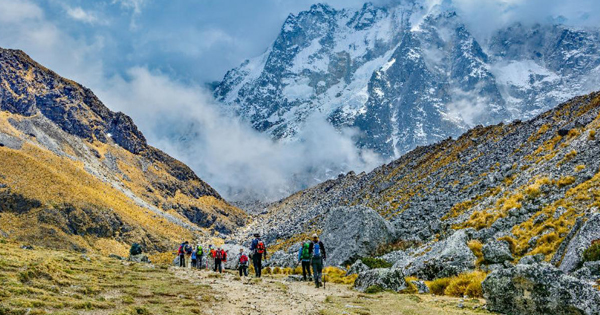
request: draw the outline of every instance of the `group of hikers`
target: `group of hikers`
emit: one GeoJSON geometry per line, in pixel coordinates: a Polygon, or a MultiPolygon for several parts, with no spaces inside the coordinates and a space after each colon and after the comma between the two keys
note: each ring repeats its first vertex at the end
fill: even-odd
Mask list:
{"type": "MultiPolygon", "coordinates": [[[[228,252],[222,248],[209,245],[205,252],[204,248],[199,244],[193,246],[187,241],[180,244],[177,252],[180,267],[190,266],[191,268],[206,269],[211,269],[215,272],[222,273],[228,258],[228,252]]],[[[326,258],[326,254],[324,245],[319,239],[317,235],[313,234],[311,239],[307,239],[300,247],[298,253],[298,263],[302,265],[302,273],[304,281],[314,281],[317,288],[322,287],[322,274],[323,264],[326,258]]],[[[236,264],[240,277],[248,275],[249,262],[252,260],[256,278],[262,277],[262,262],[267,258],[267,251],[265,243],[260,239],[260,234],[254,233],[254,239],[250,242],[249,254],[246,254],[243,248],[239,250],[236,260],[236,264]]]]}

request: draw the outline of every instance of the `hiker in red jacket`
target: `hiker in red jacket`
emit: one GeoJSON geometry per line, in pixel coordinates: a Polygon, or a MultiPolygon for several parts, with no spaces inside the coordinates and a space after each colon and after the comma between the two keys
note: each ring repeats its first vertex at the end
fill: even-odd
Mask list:
{"type": "Polygon", "coordinates": [[[243,252],[243,248],[242,250],[241,248],[238,257],[238,265],[239,275],[240,277],[244,276],[248,277],[248,271],[249,259],[247,255],[243,252]]]}
{"type": "Polygon", "coordinates": [[[222,264],[224,251],[219,248],[214,252],[214,257],[215,263],[214,268],[214,272],[217,272],[222,273],[222,264]]]}
{"type": "Polygon", "coordinates": [[[189,243],[187,240],[180,245],[178,249],[177,254],[179,258],[179,267],[185,267],[185,248],[189,243]]]}

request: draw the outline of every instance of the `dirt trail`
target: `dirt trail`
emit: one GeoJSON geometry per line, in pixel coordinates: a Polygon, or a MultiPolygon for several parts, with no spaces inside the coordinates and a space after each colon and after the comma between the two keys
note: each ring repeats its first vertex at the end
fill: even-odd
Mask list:
{"type": "Polygon", "coordinates": [[[215,298],[219,306],[217,311],[206,310],[206,314],[242,314],[246,315],[263,314],[318,314],[323,307],[325,299],[330,295],[341,295],[351,293],[347,288],[339,285],[329,285],[324,289],[316,289],[312,282],[290,282],[281,277],[271,276],[265,276],[259,280],[252,277],[241,279],[229,271],[219,275],[209,271],[192,271],[175,268],[175,273],[178,277],[190,279],[192,274],[192,281],[200,285],[210,285],[213,290],[218,292],[215,298]]]}
{"type": "Polygon", "coordinates": [[[379,294],[367,295],[351,290],[348,286],[333,284],[327,284],[325,289],[316,289],[312,282],[303,282],[287,281],[287,276],[279,276],[267,275],[261,279],[247,278],[241,279],[231,271],[218,275],[210,271],[199,271],[172,267],[171,270],[178,278],[190,280],[193,284],[210,286],[212,291],[216,292],[212,298],[216,301],[211,308],[203,309],[204,314],[241,314],[245,315],[270,314],[284,315],[307,314],[420,314],[432,315],[447,314],[477,314],[488,313],[481,309],[483,301],[479,300],[463,300],[456,298],[426,295],[383,293],[379,294]]]}

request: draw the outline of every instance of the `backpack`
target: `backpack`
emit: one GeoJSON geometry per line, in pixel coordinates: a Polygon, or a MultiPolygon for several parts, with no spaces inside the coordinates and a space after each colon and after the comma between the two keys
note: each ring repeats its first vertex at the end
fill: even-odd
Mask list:
{"type": "Polygon", "coordinates": [[[320,242],[318,243],[314,243],[313,252],[313,257],[321,257],[321,255],[320,242]]]}
{"type": "Polygon", "coordinates": [[[222,255],[222,251],[217,250],[215,253],[215,259],[217,259],[222,260],[223,256],[222,255]]]}
{"type": "Polygon", "coordinates": [[[257,245],[257,253],[262,254],[264,254],[266,250],[265,245],[262,241],[259,241],[257,245]]]}
{"type": "Polygon", "coordinates": [[[197,246],[197,254],[198,256],[202,256],[203,254],[203,248],[201,246],[197,246]]]}
{"type": "Polygon", "coordinates": [[[178,255],[180,255],[184,254],[184,246],[185,245],[181,244],[178,249],[178,255]]]}
{"type": "Polygon", "coordinates": [[[308,243],[304,243],[302,249],[301,258],[304,259],[310,259],[310,244],[308,243]]]}
{"type": "Polygon", "coordinates": [[[248,264],[248,256],[244,254],[243,253],[240,257],[239,261],[240,265],[244,265],[244,266],[248,264]]]}
{"type": "Polygon", "coordinates": [[[223,250],[222,249],[221,254],[222,260],[225,261],[227,260],[227,252],[223,250]]]}
{"type": "Polygon", "coordinates": [[[192,250],[192,247],[190,245],[186,245],[185,247],[185,251],[187,254],[191,254],[192,250]]]}

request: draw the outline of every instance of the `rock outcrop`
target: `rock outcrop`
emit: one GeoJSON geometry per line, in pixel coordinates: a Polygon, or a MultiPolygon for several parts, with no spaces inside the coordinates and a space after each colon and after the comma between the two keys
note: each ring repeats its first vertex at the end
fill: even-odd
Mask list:
{"type": "Polygon", "coordinates": [[[571,272],[578,268],[582,262],[583,253],[591,244],[595,240],[600,239],[600,213],[593,213],[579,230],[573,239],[569,242],[565,253],[559,268],[566,272],[571,272]]]}
{"type": "Polygon", "coordinates": [[[535,264],[519,264],[514,267],[493,271],[484,281],[482,286],[489,310],[507,314],[530,314],[534,315],[551,314],[578,314],[595,315],[600,314],[600,291],[592,286],[589,282],[578,279],[567,274],[547,263],[535,264]]]}
{"type": "Polygon", "coordinates": [[[369,255],[378,249],[378,247],[389,242],[393,239],[393,230],[390,224],[371,208],[360,206],[354,207],[340,207],[332,209],[328,214],[324,222],[321,238],[327,248],[328,263],[332,265],[341,265],[346,261],[369,255]]]}
{"type": "Polygon", "coordinates": [[[360,273],[354,284],[354,288],[359,291],[364,292],[369,288],[375,286],[379,287],[384,290],[391,290],[397,292],[399,292],[407,288],[407,285],[402,272],[400,269],[392,268],[381,268],[379,269],[373,269],[360,273]]]}
{"type": "Polygon", "coordinates": [[[512,261],[513,258],[508,242],[504,241],[491,241],[483,246],[482,251],[483,256],[486,262],[493,264],[502,263],[505,261],[512,261]]]}

